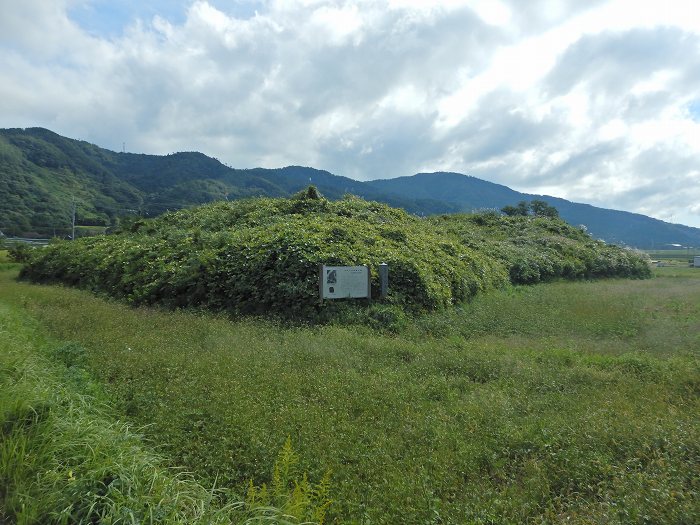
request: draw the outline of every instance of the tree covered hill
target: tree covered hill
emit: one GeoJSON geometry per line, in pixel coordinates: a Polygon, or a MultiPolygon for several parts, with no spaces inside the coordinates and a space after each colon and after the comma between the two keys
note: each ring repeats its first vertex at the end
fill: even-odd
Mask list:
{"type": "Polygon", "coordinates": [[[563,219],[574,225],[585,225],[588,231],[595,237],[610,243],[619,243],[642,248],[662,247],[671,243],[700,247],[700,229],[682,225],[669,223],[640,214],[596,207],[591,205],[578,203],[555,197],[521,193],[505,186],[481,180],[477,178],[456,173],[439,172],[437,173],[423,173],[412,176],[371,181],[367,184],[376,190],[401,197],[423,198],[446,203],[443,213],[452,213],[455,208],[465,212],[486,208],[500,209],[505,206],[512,205],[523,200],[542,200],[555,207],[563,219]]]}
{"type": "Polygon", "coordinates": [[[255,195],[281,196],[288,193],[273,183],[241,170],[232,170],[216,160],[199,153],[192,152],[161,156],[111,152],[83,141],[71,140],[41,128],[0,130],[0,229],[7,234],[65,235],[70,226],[74,201],[76,206],[76,220],[77,224],[114,226],[123,215],[157,215],[165,211],[216,200],[232,199],[255,195]]]}
{"type": "Polygon", "coordinates": [[[70,225],[74,199],[79,209],[79,222],[86,224],[106,225],[126,208],[136,208],[142,200],[142,195],[136,188],[121,179],[113,172],[113,154],[86,143],[63,138],[46,130],[35,129],[31,130],[1,130],[0,135],[0,229],[6,234],[43,235],[64,234],[70,225]]]}
{"type": "Polygon", "coordinates": [[[700,247],[700,229],[667,223],[638,214],[604,209],[552,197],[523,194],[504,186],[456,173],[424,173],[411,176],[362,182],[308,167],[292,166],[276,169],[235,169],[201,153],[185,152],[162,156],[114,152],[85,142],[67,138],[42,128],[0,129],[0,230],[8,235],[64,236],[69,234],[74,204],[77,225],[116,226],[120,217],[127,215],[155,216],[167,211],[219,200],[232,200],[254,196],[281,197],[291,195],[312,183],[327,197],[334,201],[349,193],[366,199],[380,201],[418,215],[464,212],[487,208],[499,209],[523,200],[541,199],[556,207],[562,218],[575,225],[585,225],[594,237],[639,247],[650,247],[673,243],[700,247]]]}
{"type": "MultiPolygon", "coordinates": [[[[507,217],[494,212],[444,215],[424,220],[397,208],[351,196],[335,201],[326,200],[313,187],[290,198],[258,198],[208,204],[136,222],[111,235],[55,243],[30,255],[21,275],[39,282],[61,282],[97,291],[137,304],[158,304],[170,307],[201,307],[241,314],[270,314],[302,320],[328,320],[349,313],[336,304],[318,304],[319,265],[369,265],[373,298],[378,299],[379,287],[378,266],[387,262],[391,276],[388,302],[399,316],[405,311],[431,310],[459,304],[481,292],[511,284],[530,284],[557,278],[650,277],[649,260],[638,252],[605,244],[557,218],[525,216],[507,217]]],[[[387,313],[370,309],[369,316],[387,313]]],[[[366,301],[359,299],[359,307],[364,308],[366,301]]]]}
{"type": "Polygon", "coordinates": [[[232,200],[253,196],[281,197],[290,195],[312,182],[329,198],[338,199],[348,192],[383,201],[415,213],[456,211],[457,207],[427,199],[415,200],[403,197],[385,195],[361,182],[312,168],[293,166],[277,169],[236,169],[228,167],[217,160],[197,152],[185,152],[162,156],[113,152],[82,141],[66,138],[43,128],[0,129],[0,230],[7,235],[48,236],[66,236],[70,231],[74,202],[76,209],[76,224],[83,225],[116,226],[119,218],[128,215],[156,216],[166,211],[219,200],[232,200]]]}

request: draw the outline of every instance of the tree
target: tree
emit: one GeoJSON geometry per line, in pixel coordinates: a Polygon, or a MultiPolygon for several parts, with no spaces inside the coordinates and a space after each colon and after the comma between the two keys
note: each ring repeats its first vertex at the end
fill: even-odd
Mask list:
{"type": "Polygon", "coordinates": [[[509,205],[502,208],[501,211],[505,214],[509,216],[525,216],[529,215],[530,207],[526,201],[520,201],[517,206],[513,206],[509,205]]]}
{"type": "Polygon", "coordinates": [[[529,203],[526,201],[521,201],[515,206],[507,205],[500,210],[507,216],[528,216],[532,215],[538,217],[558,218],[559,216],[558,210],[554,207],[542,200],[534,200],[529,203]]]}
{"type": "Polygon", "coordinates": [[[294,198],[301,200],[309,199],[312,200],[319,200],[324,197],[315,185],[309,185],[308,187],[295,194],[294,198]]]}
{"type": "Polygon", "coordinates": [[[541,217],[558,218],[559,214],[558,210],[544,201],[540,200],[533,200],[530,204],[530,208],[535,216],[541,217]]]}

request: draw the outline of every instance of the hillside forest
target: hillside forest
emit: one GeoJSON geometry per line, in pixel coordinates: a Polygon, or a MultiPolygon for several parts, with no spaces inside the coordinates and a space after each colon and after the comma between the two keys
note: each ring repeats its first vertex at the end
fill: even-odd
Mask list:
{"type": "Polygon", "coordinates": [[[661,248],[669,244],[700,247],[700,229],[668,223],[638,214],[600,208],[553,197],[521,193],[507,187],[457,173],[424,173],[392,179],[381,179],[382,173],[370,174],[378,179],[362,182],[309,167],[291,166],[275,169],[235,169],[199,152],[183,152],[166,155],[152,155],[110,151],[87,142],[66,138],[44,128],[0,129],[0,232],[7,236],[66,238],[73,235],[73,221],[76,236],[91,235],[119,227],[122,222],[144,217],[150,217],[204,203],[235,200],[254,196],[289,197],[312,183],[330,200],[338,200],[349,194],[397,207],[417,216],[430,216],[451,213],[470,213],[489,209],[517,213],[520,202],[537,202],[556,209],[561,218],[574,226],[583,226],[596,238],[612,243],[640,248],[661,248]]]}

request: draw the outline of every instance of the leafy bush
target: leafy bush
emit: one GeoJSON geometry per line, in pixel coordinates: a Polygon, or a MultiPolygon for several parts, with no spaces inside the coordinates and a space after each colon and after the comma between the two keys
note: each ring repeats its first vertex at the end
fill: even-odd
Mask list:
{"type": "Polygon", "coordinates": [[[9,249],[8,254],[9,258],[13,261],[19,263],[23,263],[28,261],[31,256],[33,249],[28,244],[24,243],[16,243],[13,247],[9,249]]]}
{"type": "Polygon", "coordinates": [[[464,301],[478,292],[505,284],[508,277],[499,263],[445,237],[419,219],[384,205],[352,198],[333,203],[321,198],[301,195],[291,199],[260,199],[230,203],[219,203],[189,211],[169,214],[160,219],[145,222],[138,228],[122,234],[53,244],[24,270],[23,276],[40,281],[60,281],[121,297],[134,304],[163,304],[170,307],[200,306],[249,314],[273,313],[287,317],[313,318],[323,309],[332,311],[339,307],[329,301],[321,308],[318,299],[318,269],[321,264],[352,265],[370,265],[373,297],[379,294],[377,267],[383,261],[390,265],[392,291],[390,301],[410,309],[432,309],[464,301]]]}
{"type": "Polygon", "coordinates": [[[493,213],[483,214],[442,216],[431,219],[435,226],[457,237],[464,246],[479,247],[482,251],[500,261],[508,270],[511,282],[515,284],[531,284],[556,278],[574,279],[579,278],[614,277],[647,278],[652,275],[648,257],[641,253],[609,245],[591,238],[587,233],[556,218],[519,216],[500,216],[493,213]]]}
{"type": "MultiPolygon", "coordinates": [[[[352,197],[334,202],[326,200],[312,188],[289,199],[254,199],[232,202],[222,202],[164,215],[157,219],[140,221],[116,235],[58,243],[42,251],[23,270],[22,276],[38,281],[59,281],[125,299],[132,304],[161,304],[171,308],[202,307],[254,315],[265,314],[318,321],[333,318],[346,307],[330,300],[321,305],[318,299],[318,272],[321,264],[370,266],[372,299],[379,298],[378,265],[383,262],[390,265],[390,287],[388,303],[413,312],[441,308],[465,301],[483,291],[513,283],[533,283],[554,277],[648,276],[648,264],[638,255],[594,241],[578,229],[552,218],[502,217],[495,214],[459,215],[423,220],[385,205],[352,197]]],[[[366,305],[366,301],[354,300],[356,306],[366,305]]]]}

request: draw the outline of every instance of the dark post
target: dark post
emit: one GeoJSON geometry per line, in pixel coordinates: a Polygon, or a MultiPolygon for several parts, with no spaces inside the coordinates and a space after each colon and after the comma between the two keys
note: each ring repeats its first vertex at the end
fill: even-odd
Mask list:
{"type": "Polygon", "coordinates": [[[381,294],[380,296],[383,301],[387,298],[388,290],[388,272],[389,268],[387,263],[381,263],[379,266],[379,273],[381,289],[381,294]]]}

